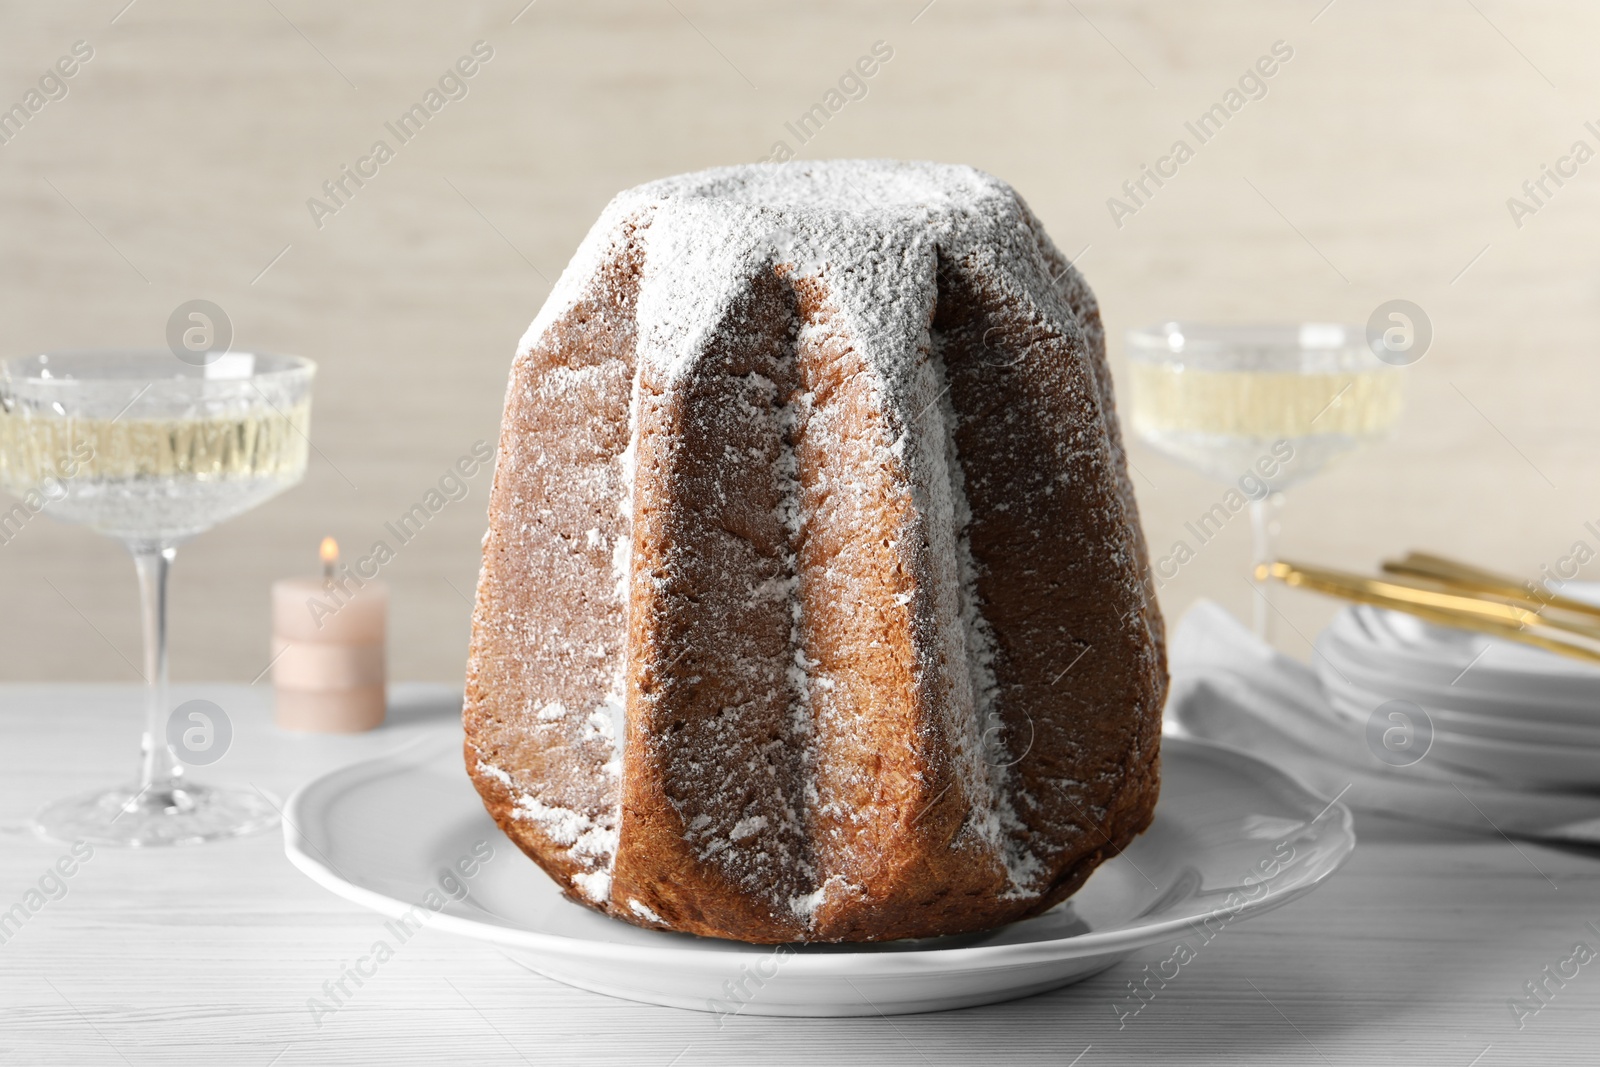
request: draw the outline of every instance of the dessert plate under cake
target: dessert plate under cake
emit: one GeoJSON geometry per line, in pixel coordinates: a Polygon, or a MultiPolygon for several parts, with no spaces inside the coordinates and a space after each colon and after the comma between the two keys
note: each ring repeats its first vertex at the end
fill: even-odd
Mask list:
{"type": "Polygon", "coordinates": [[[1197,953],[1229,927],[1304,895],[1333,873],[1355,847],[1350,814],[1342,804],[1327,802],[1264,763],[1230,749],[1172,737],[1163,740],[1163,792],[1151,828],[1098,870],[1072,899],[1042,916],[978,934],[873,944],[788,946],[756,945],[643,929],[604,917],[570,901],[501,834],[459,768],[460,731],[443,730],[394,754],[342,768],[309,783],[290,798],[284,822],[287,855],[306,875],[342,897],[418,926],[494,942],[518,962],[557,981],[630,1000],[705,1011],[761,1015],[830,1016],[892,1014],[975,1006],[1038,993],[1097,974],[1140,947],[1185,942],[1197,953]]]}

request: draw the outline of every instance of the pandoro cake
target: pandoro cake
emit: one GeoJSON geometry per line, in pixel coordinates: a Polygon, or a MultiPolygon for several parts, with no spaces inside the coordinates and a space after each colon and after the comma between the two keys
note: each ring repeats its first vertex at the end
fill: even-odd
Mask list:
{"type": "Polygon", "coordinates": [[[1010,186],[971,167],[881,160],[732,166],[656,181],[617,195],[589,233],[518,347],[507,396],[474,616],[465,708],[467,769],[499,827],[576,901],[630,924],[752,942],[869,941],[970,932],[1039,914],[1063,900],[1149,824],[1158,793],[1160,717],[1166,686],[1163,632],[1117,423],[1099,313],[1089,288],[1010,186]]]}

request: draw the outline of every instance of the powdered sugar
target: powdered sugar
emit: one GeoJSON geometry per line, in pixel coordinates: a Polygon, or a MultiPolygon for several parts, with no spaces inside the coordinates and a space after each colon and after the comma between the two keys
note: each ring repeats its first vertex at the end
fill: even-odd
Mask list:
{"type": "Polygon", "coordinates": [[[616,828],[598,824],[586,814],[558,806],[546,804],[526,793],[516,796],[512,818],[534,822],[554,843],[565,846],[576,857],[602,857],[614,854],[617,842],[616,828]]]}
{"type": "Polygon", "coordinates": [[[590,900],[596,903],[602,903],[609,900],[612,881],[612,877],[609,869],[575,873],[571,878],[571,883],[590,900]]]}
{"type": "Polygon", "coordinates": [[[852,886],[843,875],[836,874],[827,878],[814,890],[808,893],[792,896],[787,902],[790,910],[798,917],[808,922],[814,920],[818,911],[828,899],[830,895],[846,889],[860,890],[860,886],[852,886]]]}
{"type": "Polygon", "coordinates": [[[478,760],[475,766],[477,771],[490,777],[509,789],[512,785],[512,780],[507,772],[484,761],[478,760]]]}
{"type": "Polygon", "coordinates": [[[757,815],[740,819],[729,832],[729,836],[732,841],[740,841],[757,833],[767,827],[769,821],[765,815],[757,815]]]}
{"type": "Polygon", "coordinates": [[[571,882],[592,901],[601,902],[608,898],[610,882],[610,867],[614,862],[618,839],[615,822],[601,823],[584,813],[544,802],[529,794],[519,790],[509,772],[480,759],[475,762],[475,770],[500,784],[511,794],[513,802],[511,818],[532,823],[551,841],[560,846],[577,862],[598,865],[574,874],[571,882]]]}
{"type": "Polygon", "coordinates": [[[628,907],[633,914],[650,922],[658,924],[664,924],[664,920],[650,908],[637,899],[628,899],[628,907]]]}
{"type": "Polygon", "coordinates": [[[804,920],[811,921],[826,896],[828,887],[825,883],[809,893],[792,896],[789,900],[789,906],[792,912],[804,920]]]}

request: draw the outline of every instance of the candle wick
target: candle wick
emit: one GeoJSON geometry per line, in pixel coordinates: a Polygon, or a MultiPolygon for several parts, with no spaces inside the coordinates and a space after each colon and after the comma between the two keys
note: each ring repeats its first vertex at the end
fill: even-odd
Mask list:
{"type": "Polygon", "coordinates": [[[334,583],[334,565],[332,561],[326,561],[323,566],[323,576],[325,585],[331,587],[334,583]]]}

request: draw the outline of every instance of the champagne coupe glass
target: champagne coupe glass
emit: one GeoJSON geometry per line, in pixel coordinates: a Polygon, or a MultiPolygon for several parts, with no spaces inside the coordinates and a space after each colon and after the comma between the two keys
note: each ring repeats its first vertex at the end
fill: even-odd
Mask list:
{"type": "Polygon", "coordinates": [[[301,481],[307,463],[310,391],[315,365],[300,358],[248,353],[208,353],[200,366],[178,358],[169,350],[109,350],[53,353],[0,361],[0,484],[22,501],[6,514],[44,512],[118,539],[133,555],[140,588],[143,620],[146,717],[138,782],[51,803],[38,814],[36,827],[49,838],[138,847],[207,841],[268,829],[278,822],[277,808],[256,791],[199,785],[187,779],[168,742],[167,651],[167,576],[179,543],[274,496],[301,481]]]}
{"type": "MultiPolygon", "coordinates": [[[[1250,498],[1254,564],[1273,561],[1284,490],[1317,474],[1342,455],[1388,434],[1401,410],[1401,377],[1397,368],[1374,354],[1361,327],[1334,324],[1220,325],[1174,322],[1129,332],[1128,343],[1133,401],[1131,419],[1134,432],[1152,447],[1211,478],[1234,485],[1250,498]]],[[[1267,583],[1257,583],[1253,620],[1257,635],[1269,639],[1272,606],[1267,583]]]]}

